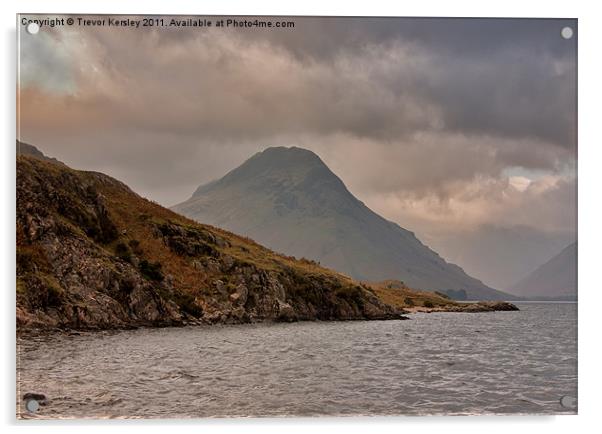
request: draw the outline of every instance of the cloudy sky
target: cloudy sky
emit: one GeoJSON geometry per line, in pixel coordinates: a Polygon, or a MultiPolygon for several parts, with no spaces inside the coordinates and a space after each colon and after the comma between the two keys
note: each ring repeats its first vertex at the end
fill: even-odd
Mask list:
{"type": "Polygon", "coordinates": [[[293,29],[248,29],[192,28],[135,29],[66,27],[44,28],[36,35],[20,32],[20,139],[33,144],[75,168],[101,171],[123,180],[137,192],[168,206],[186,200],[198,185],[217,178],[267,146],[294,145],[314,150],[364,203],[382,215],[417,233],[426,243],[493,286],[504,287],[558,251],[576,235],[576,39],[561,38],[562,27],[576,28],[575,20],[338,18],[296,18],[293,29]],[[482,248],[486,238],[495,251],[495,234],[507,241],[510,233],[524,244],[526,236],[536,252],[523,261],[516,243],[492,253],[484,265],[482,248]]]}

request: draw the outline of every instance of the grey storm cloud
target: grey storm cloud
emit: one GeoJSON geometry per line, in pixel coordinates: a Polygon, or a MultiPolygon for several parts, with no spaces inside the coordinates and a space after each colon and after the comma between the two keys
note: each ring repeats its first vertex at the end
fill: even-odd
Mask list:
{"type": "MultiPolygon", "coordinates": [[[[412,93],[422,102],[436,105],[442,108],[442,117],[448,129],[506,135],[517,137],[528,136],[544,139],[565,147],[574,147],[576,102],[576,40],[567,41],[560,37],[560,29],[567,25],[576,28],[576,21],[572,20],[381,18],[316,18],[301,23],[302,32],[287,32],[253,35],[258,38],[264,37],[306,62],[316,61],[327,62],[340,55],[363,56],[369,46],[386,46],[393,41],[403,41],[406,47],[414,47],[412,54],[422,61],[403,65],[404,69],[396,69],[393,63],[385,73],[375,67],[374,78],[393,95],[412,93]]],[[[380,107],[379,117],[387,107],[380,107]]]]}

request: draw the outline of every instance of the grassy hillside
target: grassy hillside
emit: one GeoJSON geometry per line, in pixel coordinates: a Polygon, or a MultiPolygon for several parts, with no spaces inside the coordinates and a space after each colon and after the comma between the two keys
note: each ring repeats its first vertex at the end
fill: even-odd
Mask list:
{"type": "Polygon", "coordinates": [[[121,182],[99,173],[78,171],[50,162],[27,156],[18,156],[17,162],[17,319],[20,327],[108,328],[142,325],[172,325],[199,322],[243,322],[263,320],[360,319],[399,318],[400,311],[380,301],[373,292],[347,277],[324,268],[313,262],[279,255],[250,240],[216,228],[196,223],[137,195],[121,182]]]}
{"type": "Polygon", "coordinates": [[[419,291],[408,288],[403,282],[391,280],[375,283],[368,284],[372,290],[383,302],[407,312],[480,312],[503,311],[512,311],[519,310],[516,306],[510,303],[502,301],[484,301],[468,303],[457,302],[452,300],[445,294],[439,292],[419,291]]]}
{"type": "Polygon", "coordinates": [[[416,307],[424,307],[428,308],[456,306],[461,304],[447,298],[445,294],[427,291],[420,291],[414,290],[406,286],[403,282],[391,280],[381,282],[369,284],[374,291],[385,303],[405,309],[410,309],[416,307]]]}

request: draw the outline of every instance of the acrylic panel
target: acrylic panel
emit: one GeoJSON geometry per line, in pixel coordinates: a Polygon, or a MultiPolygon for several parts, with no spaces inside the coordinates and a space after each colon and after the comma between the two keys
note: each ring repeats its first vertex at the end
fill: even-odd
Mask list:
{"type": "Polygon", "coordinates": [[[16,231],[17,417],[31,419],[103,418],[155,418],[575,414],[577,410],[577,19],[234,16],[31,15],[17,15],[18,63],[16,169],[16,231]]]}

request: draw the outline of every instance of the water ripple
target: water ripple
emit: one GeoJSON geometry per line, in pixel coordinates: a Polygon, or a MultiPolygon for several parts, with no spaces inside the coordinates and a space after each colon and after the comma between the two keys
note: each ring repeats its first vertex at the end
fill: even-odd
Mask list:
{"type": "Polygon", "coordinates": [[[23,417],[50,418],[72,418],[276,416],[478,414],[555,414],[576,412],[559,404],[562,395],[577,396],[576,304],[523,304],[519,312],[459,314],[449,313],[415,314],[412,321],[338,322],[199,327],[176,329],[142,329],[133,331],[69,334],[19,339],[19,393],[36,392],[45,394],[50,402],[37,413],[23,417]]]}

